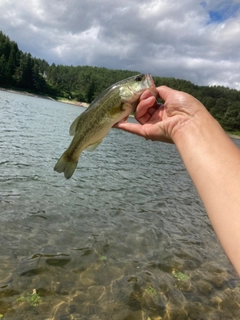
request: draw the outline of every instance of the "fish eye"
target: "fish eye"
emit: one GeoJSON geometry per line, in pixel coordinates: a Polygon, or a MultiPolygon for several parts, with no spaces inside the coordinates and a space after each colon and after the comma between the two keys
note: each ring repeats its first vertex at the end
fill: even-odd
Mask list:
{"type": "Polygon", "coordinates": [[[142,80],[142,75],[137,75],[139,76],[136,76],[135,80],[139,82],[142,80]]]}

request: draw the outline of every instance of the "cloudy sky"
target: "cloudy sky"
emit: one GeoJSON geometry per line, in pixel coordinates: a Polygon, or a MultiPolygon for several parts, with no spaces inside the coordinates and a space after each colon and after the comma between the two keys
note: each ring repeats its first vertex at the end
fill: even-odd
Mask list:
{"type": "Polygon", "coordinates": [[[101,66],[113,69],[125,69],[149,73],[158,76],[174,77],[189,80],[198,85],[222,85],[234,88],[240,89],[240,0],[183,0],[179,1],[161,0],[84,0],[0,0],[0,30],[16,42],[22,51],[31,53],[34,57],[44,59],[50,63],[69,65],[84,65],[101,66]]]}

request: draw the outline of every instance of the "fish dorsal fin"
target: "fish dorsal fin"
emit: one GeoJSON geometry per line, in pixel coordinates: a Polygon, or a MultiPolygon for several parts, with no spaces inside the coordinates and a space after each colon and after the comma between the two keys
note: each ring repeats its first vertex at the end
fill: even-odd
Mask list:
{"type": "Polygon", "coordinates": [[[72,123],[70,127],[69,132],[70,136],[74,136],[76,132],[78,123],[81,116],[81,113],[72,123]]]}
{"type": "Polygon", "coordinates": [[[90,152],[95,150],[97,147],[102,141],[101,139],[100,141],[96,142],[96,143],[89,146],[88,146],[85,150],[90,152]]]}

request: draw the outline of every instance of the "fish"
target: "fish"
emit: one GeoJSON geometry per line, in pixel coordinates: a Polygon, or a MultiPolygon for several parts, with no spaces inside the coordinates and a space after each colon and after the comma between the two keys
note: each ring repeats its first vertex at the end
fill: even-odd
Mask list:
{"type": "Polygon", "coordinates": [[[123,120],[126,120],[131,113],[135,111],[141,95],[145,90],[150,89],[155,96],[157,96],[156,88],[153,80],[150,74],[140,74],[128,78],[115,83],[98,95],[84,112],[82,113],[75,119],[70,127],[69,132],[70,136],[74,136],[68,148],[62,155],[56,164],[54,170],[59,173],[64,173],[65,179],[70,179],[72,176],[77,166],[80,155],[83,150],[92,151],[101,143],[113,125],[123,120]]]}

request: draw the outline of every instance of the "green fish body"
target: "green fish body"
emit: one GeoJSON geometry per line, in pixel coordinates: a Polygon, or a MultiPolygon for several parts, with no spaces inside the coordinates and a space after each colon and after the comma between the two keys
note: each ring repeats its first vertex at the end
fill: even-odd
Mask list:
{"type": "Polygon", "coordinates": [[[150,74],[141,74],[121,81],[113,85],[104,91],[92,102],[88,108],[75,119],[71,126],[69,131],[71,136],[74,136],[68,148],[62,155],[56,164],[54,170],[60,173],[64,172],[65,179],[70,179],[76,168],[80,155],[83,150],[93,151],[102,141],[113,125],[122,120],[125,119],[135,110],[140,96],[147,88],[155,92],[156,90],[154,82],[150,74]]]}

